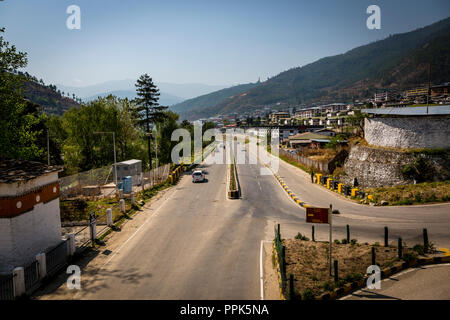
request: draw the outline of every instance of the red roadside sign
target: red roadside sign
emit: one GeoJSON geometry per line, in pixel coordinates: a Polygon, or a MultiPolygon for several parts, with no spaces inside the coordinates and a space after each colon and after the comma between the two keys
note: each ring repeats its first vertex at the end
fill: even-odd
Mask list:
{"type": "Polygon", "coordinates": [[[308,207],[310,208],[306,208],[306,222],[311,223],[321,223],[328,224],[329,222],[329,208],[320,208],[308,207]]]}

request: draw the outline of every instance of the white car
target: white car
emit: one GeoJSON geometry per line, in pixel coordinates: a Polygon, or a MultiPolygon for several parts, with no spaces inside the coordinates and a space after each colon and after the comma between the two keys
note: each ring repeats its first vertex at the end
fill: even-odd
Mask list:
{"type": "Polygon", "coordinates": [[[201,170],[197,170],[193,172],[192,177],[192,181],[193,183],[198,182],[204,182],[205,180],[205,175],[201,170]]]}

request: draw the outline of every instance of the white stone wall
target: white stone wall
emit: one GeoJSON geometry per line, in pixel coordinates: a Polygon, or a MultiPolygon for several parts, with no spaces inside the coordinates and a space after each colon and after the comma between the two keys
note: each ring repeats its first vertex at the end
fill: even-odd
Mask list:
{"type": "Polygon", "coordinates": [[[393,117],[388,117],[366,118],[364,131],[365,139],[370,145],[386,147],[405,148],[450,148],[450,116],[441,115],[443,116],[393,117]]]}
{"type": "Polygon", "coordinates": [[[35,206],[33,210],[13,218],[0,218],[0,273],[6,273],[10,271],[15,267],[22,266],[34,260],[35,255],[49,248],[58,244],[61,240],[61,228],[59,202],[59,197],[47,203],[42,203],[35,206]]]}
{"type": "Polygon", "coordinates": [[[28,181],[17,182],[13,183],[0,183],[0,196],[13,196],[22,194],[28,192],[28,191],[57,181],[58,179],[58,172],[50,172],[52,173],[45,174],[28,181]]]}

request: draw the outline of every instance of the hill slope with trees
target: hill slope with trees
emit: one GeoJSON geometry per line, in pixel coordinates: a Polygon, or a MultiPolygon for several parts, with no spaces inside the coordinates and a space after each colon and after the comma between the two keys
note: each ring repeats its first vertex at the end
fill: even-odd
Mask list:
{"type": "Polygon", "coordinates": [[[358,47],[343,54],[323,58],[310,64],[285,71],[250,89],[243,94],[235,96],[205,108],[199,108],[199,104],[184,112],[185,116],[190,119],[197,117],[205,117],[233,112],[240,112],[263,105],[269,105],[280,102],[295,105],[316,102],[324,103],[341,101],[346,102],[353,99],[372,97],[375,90],[383,88],[402,89],[426,84],[428,77],[428,65],[431,64],[432,83],[438,83],[450,81],[450,17],[431,25],[410,32],[394,35],[382,40],[358,47]]]}

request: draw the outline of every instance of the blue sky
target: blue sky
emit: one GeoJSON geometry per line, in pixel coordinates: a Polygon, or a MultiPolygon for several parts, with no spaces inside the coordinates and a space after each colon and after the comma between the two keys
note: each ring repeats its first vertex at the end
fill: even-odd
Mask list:
{"type": "Polygon", "coordinates": [[[20,50],[28,52],[29,62],[26,70],[46,82],[74,86],[84,86],[111,80],[133,79],[146,72],[159,82],[186,83],[198,83],[227,85],[257,81],[259,76],[263,80],[293,67],[305,65],[325,56],[343,53],[357,46],[385,38],[391,34],[409,31],[443,19],[450,15],[450,0],[409,1],[341,0],[330,1],[322,0],[309,1],[223,0],[198,1],[194,0],[119,0],[6,0],[0,3],[0,25],[7,28],[5,37],[20,50]],[[66,28],[66,8],[74,3],[81,8],[81,30],[70,30],[66,28]],[[366,26],[366,9],[372,3],[381,7],[381,30],[369,30],[366,26]]]}

